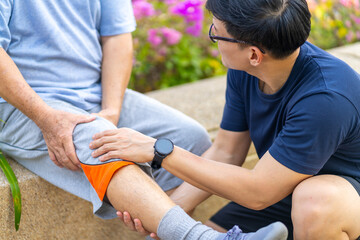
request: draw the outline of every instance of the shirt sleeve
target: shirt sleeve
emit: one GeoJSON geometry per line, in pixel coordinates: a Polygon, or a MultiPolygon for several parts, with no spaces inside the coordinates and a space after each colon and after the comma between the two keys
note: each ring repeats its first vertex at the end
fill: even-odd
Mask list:
{"type": "Polygon", "coordinates": [[[339,146],[354,133],[359,120],[358,114],[354,106],[344,97],[335,93],[320,93],[304,98],[294,105],[287,117],[283,128],[275,140],[269,151],[272,157],[285,166],[296,172],[304,174],[313,175],[317,174],[329,159],[336,151],[339,146]]]}
{"type": "Polygon", "coordinates": [[[242,75],[240,71],[229,69],[227,76],[226,100],[224,109],[222,121],[220,125],[221,128],[226,130],[239,132],[248,130],[248,125],[246,120],[244,99],[240,88],[238,85],[241,79],[242,75]]]}
{"type": "Polygon", "coordinates": [[[8,26],[11,15],[12,7],[12,1],[6,0],[2,0],[0,3],[0,47],[4,49],[5,51],[8,49],[10,42],[11,38],[11,34],[8,26]]]}
{"type": "Polygon", "coordinates": [[[136,23],[133,11],[131,0],[101,0],[101,13],[100,32],[101,36],[109,36],[127,33],[134,31],[136,27],[136,23]]]}

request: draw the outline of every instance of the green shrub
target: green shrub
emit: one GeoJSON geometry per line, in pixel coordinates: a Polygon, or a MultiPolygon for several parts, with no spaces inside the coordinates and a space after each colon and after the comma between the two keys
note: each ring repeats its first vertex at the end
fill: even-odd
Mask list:
{"type": "MultiPolygon", "coordinates": [[[[133,33],[135,54],[133,70],[129,87],[139,91],[144,92],[190,82],[209,77],[225,74],[226,70],[222,65],[220,56],[217,50],[217,45],[212,43],[208,38],[208,31],[212,18],[204,8],[202,0],[133,0],[134,12],[137,19],[137,30],[133,33]]],[[[310,10],[312,14],[312,26],[309,41],[324,49],[331,48],[360,40],[360,13],[359,0],[308,0],[310,10]]]]}
{"type": "Polygon", "coordinates": [[[319,1],[312,0],[308,0],[309,7],[312,13],[312,26],[309,41],[313,42],[316,45],[324,49],[332,48],[350,43],[355,42],[360,40],[360,0],[317,0],[319,1]]]}

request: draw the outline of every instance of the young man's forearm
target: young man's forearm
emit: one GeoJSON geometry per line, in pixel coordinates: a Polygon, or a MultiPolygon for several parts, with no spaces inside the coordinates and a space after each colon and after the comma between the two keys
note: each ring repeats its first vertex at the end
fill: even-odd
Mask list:
{"type": "MultiPolygon", "coordinates": [[[[248,132],[234,133],[220,129],[217,137],[214,143],[202,156],[207,159],[211,159],[220,162],[241,166],[245,160],[250,144],[250,138],[248,132]]],[[[185,182],[177,188],[171,196],[172,200],[183,208],[186,212],[190,212],[198,205],[212,195],[212,194],[196,187],[186,182],[185,182]]]]}
{"type": "Polygon", "coordinates": [[[163,162],[162,166],[170,172],[189,183],[212,194],[215,194],[230,200],[236,201],[236,197],[240,195],[244,197],[241,200],[243,205],[252,209],[251,200],[255,198],[256,193],[255,189],[251,189],[252,186],[256,186],[253,180],[252,172],[250,170],[232,166],[228,164],[223,164],[218,162],[205,159],[194,155],[180,148],[175,148],[172,154],[167,157],[163,162]],[[238,191],[237,185],[241,185],[243,187],[238,191]],[[202,165],[201,169],[198,168],[202,165]]]}
{"type": "Polygon", "coordinates": [[[164,160],[162,166],[171,173],[191,184],[206,191],[223,197],[251,209],[259,210],[271,205],[279,201],[291,193],[298,183],[311,176],[294,172],[278,162],[268,153],[264,155],[254,169],[251,170],[227,164],[206,159],[195,155],[180,148],[175,147],[173,152],[164,160]]]}
{"type": "MultiPolygon", "coordinates": [[[[173,193],[170,197],[176,203],[182,207],[186,212],[190,212],[198,205],[204,201],[212,195],[212,194],[208,192],[194,186],[186,182],[182,183],[173,193]]],[[[223,162],[232,162],[232,161],[230,156],[226,157],[222,152],[216,150],[216,148],[214,145],[208,149],[202,156],[203,157],[208,159],[212,159],[216,161],[223,162]]]]}

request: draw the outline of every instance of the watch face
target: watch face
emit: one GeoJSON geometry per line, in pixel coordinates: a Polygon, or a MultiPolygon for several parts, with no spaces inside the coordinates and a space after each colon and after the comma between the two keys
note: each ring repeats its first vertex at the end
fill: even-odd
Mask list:
{"type": "Polygon", "coordinates": [[[171,153],[172,152],[174,147],[172,142],[168,139],[163,138],[159,139],[158,139],[155,144],[155,148],[157,152],[163,155],[167,155],[171,153]]]}

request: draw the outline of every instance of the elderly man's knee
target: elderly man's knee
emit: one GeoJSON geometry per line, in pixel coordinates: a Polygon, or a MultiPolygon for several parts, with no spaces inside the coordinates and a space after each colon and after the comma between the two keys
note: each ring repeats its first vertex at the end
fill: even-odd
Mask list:
{"type": "Polygon", "coordinates": [[[196,122],[191,121],[187,124],[183,125],[181,130],[180,131],[183,136],[183,142],[184,138],[190,146],[187,147],[189,151],[190,151],[198,155],[202,154],[205,150],[210,147],[211,143],[211,141],[208,133],[205,128],[196,122]]]}
{"type": "Polygon", "coordinates": [[[91,150],[89,147],[89,145],[92,140],[93,135],[102,131],[116,129],[116,126],[115,126],[110,122],[102,118],[97,118],[97,119],[91,122],[78,124],[75,128],[73,132],[73,141],[80,161],[81,161],[80,157],[85,159],[91,157],[91,150]]]}

